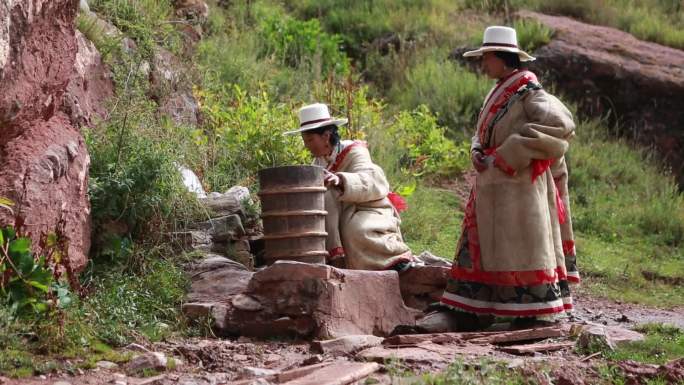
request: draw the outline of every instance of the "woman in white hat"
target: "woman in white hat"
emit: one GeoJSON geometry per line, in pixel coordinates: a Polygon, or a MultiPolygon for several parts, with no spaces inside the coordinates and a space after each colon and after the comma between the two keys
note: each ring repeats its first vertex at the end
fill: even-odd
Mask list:
{"type": "Polygon", "coordinates": [[[568,284],[579,282],[576,263],[567,187],[567,169],[564,157],[575,127],[571,113],[559,100],[542,89],[533,73],[521,68],[521,63],[535,59],[518,48],[515,30],[507,27],[494,26],[486,29],[482,48],[465,53],[464,57],[480,57],[483,73],[497,81],[485,99],[479,115],[471,150],[473,164],[478,173],[466,208],[462,231],[449,281],[440,303],[457,312],[443,311],[427,315],[418,325],[430,331],[465,330],[483,326],[483,320],[491,321],[494,316],[516,317],[516,324],[555,320],[573,307],[568,284]]]}
{"type": "Polygon", "coordinates": [[[388,182],[382,169],[372,162],[366,143],[361,141],[341,140],[338,131],[338,127],[347,123],[347,119],[336,119],[332,118],[325,104],[317,103],[302,107],[299,111],[300,128],[285,134],[300,133],[306,147],[315,158],[314,163],[326,169],[325,182],[328,190],[325,196],[326,215],[327,247],[329,254],[328,263],[338,267],[345,267],[350,269],[379,270],[393,269],[400,271],[409,267],[412,260],[412,254],[402,238],[400,230],[400,220],[388,182]]]}

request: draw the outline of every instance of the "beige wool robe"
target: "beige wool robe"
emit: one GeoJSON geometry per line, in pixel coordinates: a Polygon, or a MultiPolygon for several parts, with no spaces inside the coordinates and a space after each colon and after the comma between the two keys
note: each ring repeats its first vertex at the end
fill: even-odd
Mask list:
{"type": "Polygon", "coordinates": [[[478,174],[466,212],[466,216],[450,279],[441,302],[459,310],[505,316],[545,316],[571,310],[573,306],[568,287],[568,282],[578,282],[567,186],[567,167],[564,158],[575,128],[571,113],[557,98],[542,89],[531,89],[506,106],[506,113],[483,135],[485,144],[476,133],[473,145],[491,156],[490,167],[478,174]],[[545,160],[550,167],[538,167],[545,160]]]}
{"type": "Polygon", "coordinates": [[[364,142],[342,141],[330,157],[317,158],[314,163],[327,169],[340,177],[343,188],[330,187],[325,195],[326,215],[326,229],[328,233],[327,248],[332,257],[346,255],[346,267],[350,269],[373,270],[381,270],[390,268],[398,263],[411,261],[411,252],[403,240],[400,229],[400,217],[388,198],[389,184],[382,169],[372,162],[369,152],[364,142]]]}

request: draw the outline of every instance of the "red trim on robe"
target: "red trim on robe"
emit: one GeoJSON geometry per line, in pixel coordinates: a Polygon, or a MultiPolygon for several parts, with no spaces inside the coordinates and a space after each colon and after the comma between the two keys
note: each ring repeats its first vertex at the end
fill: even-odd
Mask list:
{"type": "Polygon", "coordinates": [[[328,167],[328,170],[332,172],[337,172],[345,158],[352,149],[359,146],[367,147],[367,143],[363,141],[355,141],[350,144],[341,151],[336,157],[335,161],[332,165],[328,167]]]}
{"type": "Polygon", "coordinates": [[[552,159],[548,159],[544,160],[533,159],[531,165],[532,170],[531,179],[533,184],[537,177],[543,174],[551,165],[553,161],[552,159]]]}
{"type": "MultiPolygon", "coordinates": [[[[483,119],[481,125],[477,128],[481,144],[486,145],[485,131],[488,126],[490,121],[494,118],[499,109],[503,107],[511,96],[515,94],[520,88],[530,82],[538,82],[537,78],[535,74],[529,71],[524,71],[522,76],[516,81],[505,89],[487,111],[481,110],[480,116],[484,114],[485,118],[483,119]]],[[[500,81],[493,92],[492,91],[491,96],[492,98],[502,84],[511,77],[520,73],[517,71],[511,74],[506,78],[500,81]]],[[[490,101],[487,100],[484,105],[485,105],[490,101]]]]}
{"type": "Polygon", "coordinates": [[[482,308],[469,305],[456,301],[442,297],[441,302],[447,305],[460,308],[474,313],[484,313],[505,316],[516,316],[521,317],[560,313],[566,311],[573,310],[573,304],[564,304],[563,306],[551,307],[539,309],[516,310],[498,309],[492,307],[486,308],[482,308]]]}
{"type": "Polygon", "coordinates": [[[549,269],[525,271],[487,271],[471,269],[458,266],[453,266],[451,273],[453,278],[464,281],[472,281],[486,284],[504,286],[533,286],[545,284],[553,284],[568,278],[565,267],[558,266],[556,269],[549,269]]]}
{"type": "Polygon", "coordinates": [[[328,251],[329,255],[329,260],[333,260],[338,258],[341,257],[345,256],[345,252],[343,247],[337,247],[328,251]]]}
{"type": "Polygon", "coordinates": [[[514,176],[516,174],[516,170],[508,164],[505,160],[496,150],[496,148],[489,148],[484,150],[485,155],[494,156],[494,165],[502,171],[510,176],[514,176]]]}

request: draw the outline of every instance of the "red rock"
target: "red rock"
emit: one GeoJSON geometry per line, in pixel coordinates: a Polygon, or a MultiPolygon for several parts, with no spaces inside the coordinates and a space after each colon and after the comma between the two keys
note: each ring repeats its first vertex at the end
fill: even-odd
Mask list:
{"type": "Polygon", "coordinates": [[[661,156],[672,166],[674,175],[678,175],[680,183],[684,182],[684,132],[676,122],[684,122],[684,111],[681,107],[681,102],[684,98],[684,51],[637,39],[630,34],[613,28],[586,24],[568,18],[545,15],[526,11],[518,13],[522,17],[538,20],[555,31],[553,41],[533,53],[539,59],[531,64],[531,70],[547,75],[541,79],[543,84],[553,81],[564,93],[578,100],[580,110],[594,116],[606,116],[610,111],[616,112],[621,124],[628,129],[634,128],[637,140],[648,145],[656,145],[661,156]]]}
{"type": "Polygon", "coordinates": [[[383,342],[383,338],[371,335],[351,335],[330,340],[316,341],[312,342],[312,349],[319,353],[337,355],[342,355],[351,353],[363,349],[375,346],[379,346],[383,342]]]}
{"type": "Polygon", "coordinates": [[[257,299],[264,309],[259,312],[234,310],[227,315],[227,332],[265,337],[288,334],[306,338],[312,337],[323,339],[359,334],[387,335],[399,324],[414,324],[416,311],[405,306],[399,294],[399,284],[396,272],[388,271],[365,271],[337,269],[330,266],[289,261],[280,261],[254,274],[245,293],[257,299]]]}
{"type": "MultiPolygon", "coordinates": [[[[82,134],[70,122],[68,116],[58,109],[74,67],[77,49],[74,26],[78,0],[25,0],[13,2],[11,8],[3,1],[0,8],[0,147],[3,167],[0,171],[0,195],[11,199],[17,204],[16,212],[25,219],[25,230],[33,235],[35,241],[40,234],[55,231],[59,226],[68,243],[68,262],[74,270],[80,270],[85,266],[90,245],[90,207],[87,196],[89,157],[82,134]]],[[[0,211],[0,223],[14,223],[10,214],[0,211]]]]}
{"type": "Polygon", "coordinates": [[[443,266],[416,266],[399,275],[400,283],[401,293],[406,305],[421,310],[425,310],[431,303],[438,302],[446,287],[447,281],[449,276],[450,268],[443,266]]]}
{"type": "Polygon", "coordinates": [[[81,32],[76,31],[78,50],[71,77],[63,98],[62,109],[70,118],[72,124],[79,127],[93,125],[106,116],[105,104],[114,94],[114,86],[111,72],[108,67],[104,64],[100,55],[93,43],[88,40],[81,32]]]}

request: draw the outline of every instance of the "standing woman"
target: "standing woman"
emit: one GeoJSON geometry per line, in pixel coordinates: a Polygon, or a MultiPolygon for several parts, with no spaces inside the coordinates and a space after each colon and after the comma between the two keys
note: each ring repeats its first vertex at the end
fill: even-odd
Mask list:
{"type": "Polygon", "coordinates": [[[569,206],[565,157],[575,126],[570,112],[557,98],[544,91],[533,73],[521,68],[521,63],[535,59],[518,48],[515,29],[493,25],[486,29],[482,48],[464,53],[464,57],[480,57],[483,73],[497,81],[485,99],[479,115],[471,150],[472,162],[478,173],[466,207],[462,231],[450,278],[440,303],[456,312],[440,312],[429,315],[419,324],[432,331],[449,329],[470,330],[483,326],[482,320],[500,316],[516,317],[515,323],[523,325],[541,321],[553,321],[573,308],[568,283],[579,283],[569,206]]]}

